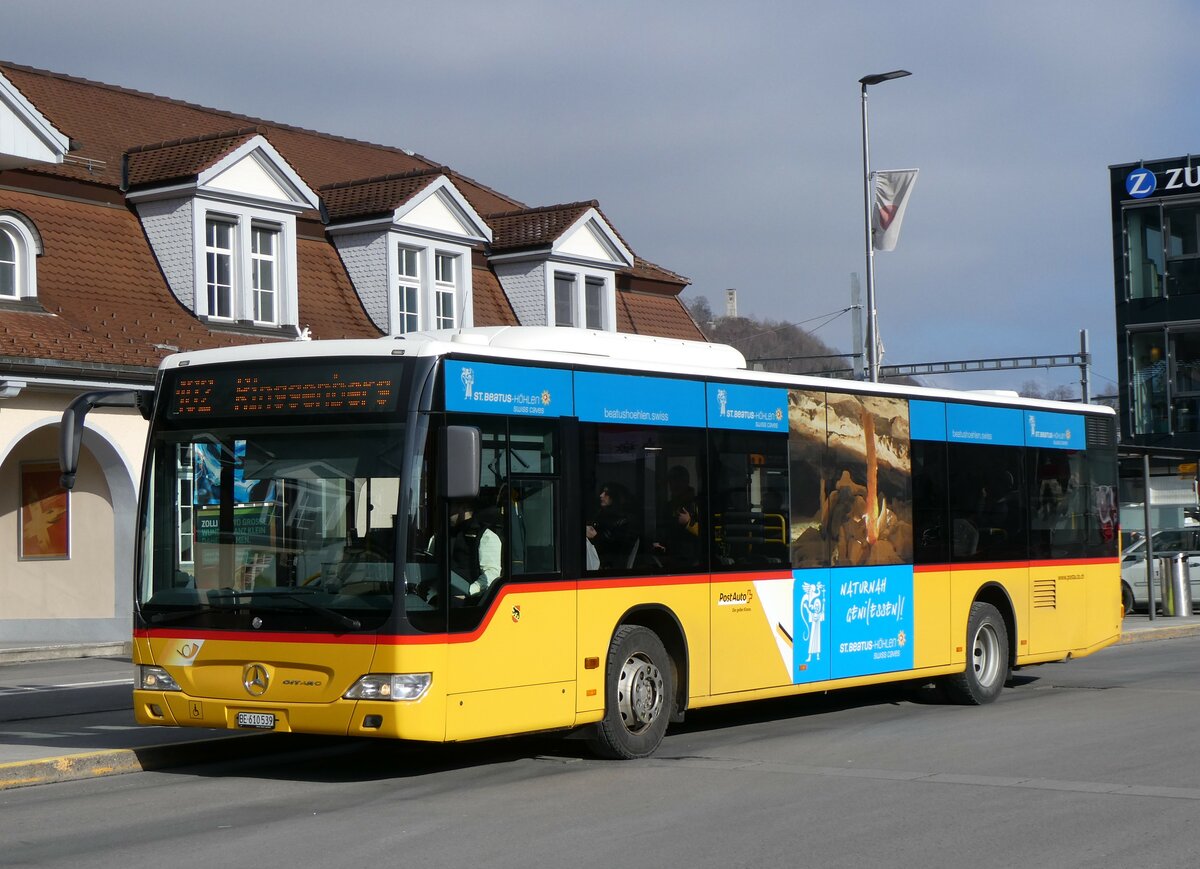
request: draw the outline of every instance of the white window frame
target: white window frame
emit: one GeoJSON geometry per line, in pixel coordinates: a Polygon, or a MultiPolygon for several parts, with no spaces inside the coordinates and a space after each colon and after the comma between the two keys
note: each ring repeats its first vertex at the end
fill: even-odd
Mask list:
{"type": "Polygon", "coordinates": [[[556,269],[553,275],[552,317],[554,326],[575,326],[578,322],[576,298],[579,282],[578,275],[572,272],[566,272],[556,269]],[[560,314],[560,306],[567,307],[567,317],[565,321],[560,314]],[[560,291],[565,291],[565,299],[560,291]]]}
{"type": "Polygon", "coordinates": [[[456,328],[457,323],[456,309],[458,262],[458,256],[441,250],[435,250],[433,254],[435,271],[434,276],[434,326],[438,329],[456,328]]]}
{"type": "Polygon", "coordinates": [[[271,329],[296,324],[298,317],[296,228],[294,215],[238,203],[211,200],[198,196],[192,201],[196,271],[195,278],[194,311],[198,317],[217,323],[235,323],[271,329]],[[209,297],[209,252],[215,252],[208,244],[208,224],[215,221],[232,225],[231,309],[228,315],[213,310],[209,297]],[[273,264],[274,288],[272,292],[273,317],[261,318],[262,291],[257,284],[258,268],[268,262],[273,264]],[[275,233],[275,249],[272,257],[264,257],[255,251],[254,233],[263,231],[275,233]]]}
{"type": "Polygon", "coordinates": [[[251,298],[251,318],[256,324],[277,325],[279,308],[279,255],[282,233],[277,225],[254,220],[250,226],[251,247],[250,254],[251,266],[250,270],[251,278],[250,292],[251,298]],[[257,242],[263,238],[269,238],[271,242],[271,251],[264,251],[257,242]],[[264,287],[262,277],[269,274],[271,287],[264,287]],[[265,311],[269,300],[270,310],[265,311]]]}
{"type": "Polygon", "coordinates": [[[236,260],[237,222],[219,215],[207,215],[205,223],[205,231],[204,288],[205,305],[212,319],[232,320],[236,319],[237,275],[236,260]],[[217,263],[223,259],[228,261],[228,285],[219,283],[215,275],[217,263]],[[225,247],[219,245],[216,230],[219,226],[228,229],[229,246],[225,247]],[[222,299],[227,294],[228,312],[222,314],[222,299]]]}
{"type": "MultiPolygon", "coordinates": [[[[13,280],[13,293],[0,295],[0,300],[11,302],[36,299],[37,292],[36,260],[40,250],[40,242],[25,222],[11,214],[0,214],[0,232],[11,243],[14,255],[11,265],[13,280]]],[[[5,261],[0,266],[11,264],[5,261]]]]}
{"type": "Polygon", "coordinates": [[[418,235],[410,231],[403,232],[392,230],[389,234],[387,249],[388,297],[388,334],[397,335],[413,331],[469,327],[473,325],[471,274],[471,246],[418,235]],[[402,251],[415,251],[418,270],[416,278],[401,274],[402,251]],[[407,300],[401,304],[403,288],[416,288],[416,312],[408,311],[407,300]],[[452,274],[445,275],[445,263],[451,263],[452,274]]]}
{"type": "Polygon", "coordinates": [[[569,264],[550,260],[546,270],[546,287],[547,323],[554,326],[561,325],[581,326],[606,331],[616,331],[615,282],[615,272],[581,266],[573,263],[569,264]],[[561,277],[572,280],[570,304],[571,308],[571,323],[560,323],[558,316],[558,282],[561,277]],[[598,325],[587,324],[588,307],[587,296],[589,286],[600,288],[600,321],[598,325]]]}
{"type": "Polygon", "coordinates": [[[420,302],[421,290],[421,268],[422,250],[397,242],[396,249],[396,296],[397,316],[395,321],[397,334],[419,331],[421,308],[420,302]],[[412,269],[408,269],[410,257],[412,269]]]}

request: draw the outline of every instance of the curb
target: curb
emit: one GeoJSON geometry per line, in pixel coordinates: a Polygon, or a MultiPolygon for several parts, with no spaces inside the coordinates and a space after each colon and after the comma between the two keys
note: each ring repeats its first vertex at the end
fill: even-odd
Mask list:
{"type": "Polygon", "coordinates": [[[1122,645],[1200,635],[1200,622],[1191,622],[1183,624],[1149,627],[1123,633],[1116,645],[1122,645]]]}
{"type": "Polygon", "coordinates": [[[128,658],[132,654],[132,641],[114,641],[85,644],[59,643],[26,646],[13,648],[0,648],[0,664],[25,663],[74,658],[91,657],[107,657],[128,658]]]}
{"type": "Polygon", "coordinates": [[[30,786],[181,767],[305,751],[318,747],[338,748],[339,743],[330,744],[330,738],[297,734],[241,734],[230,736],[136,748],[106,750],[0,764],[0,791],[30,786]]]}

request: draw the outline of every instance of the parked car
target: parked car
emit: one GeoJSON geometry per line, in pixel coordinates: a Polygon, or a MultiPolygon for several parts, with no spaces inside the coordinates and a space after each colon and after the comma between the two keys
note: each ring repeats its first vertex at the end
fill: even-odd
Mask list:
{"type": "MultiPolygon", "coordinates": [[[[1188,564],[1192,601],[1200,604],[1200,526],[1172,529],[1164,529],[1154,532],[1152,554],[1155,559],[1162,556],[1184,553],[1188,564]]],[[[1141,537],[1124,549],[1121,566],[1122,596],[1126,613],[1136,609],[1143,610],[1148,608],[1148,594],[1146,581],[1145,538],[1141,537]]],[[[1160,571],[1155,563],[1155,601],[1161,603],[1163,598],[1160,571]]]]}

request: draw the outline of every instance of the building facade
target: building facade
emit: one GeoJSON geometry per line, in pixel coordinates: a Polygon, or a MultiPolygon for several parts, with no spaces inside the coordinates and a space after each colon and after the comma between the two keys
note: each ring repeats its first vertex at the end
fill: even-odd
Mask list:
{"type": "MultiPolygon", "coordinates": [[[[1186,452],[1200,449],[1200,158],[1186,156],[1110,166],[1121,443],[1152,454],[1150,498],[1154,527],[1169,528],[1200,520],[1197,508],[1195,459],[1186,452]]],[[[1146,499],[1140,458],[1123,471],[1123,502],[1136,508],[1123,512],[1123,526],[1138,529],[1145,523],[1140,514],[1146,499]]]]}
{"type": "Polygon", "coordinates": [[[532,207],[402,148],[361,142],[0,61],[0,641],[114,640],[128,637],[135,514],[146,422],[134,407],[99,408],[88,415],[77,483],[69,493],[57,486],[58,422],[64,408],[83,392],[109,388],[149,390],[159,361],[169,353],[242,343],[385,336],[432,329],[501,325],[555,325],[703,340],[678,297],[688,280],[637,255],[594,201],[532,207]]]}

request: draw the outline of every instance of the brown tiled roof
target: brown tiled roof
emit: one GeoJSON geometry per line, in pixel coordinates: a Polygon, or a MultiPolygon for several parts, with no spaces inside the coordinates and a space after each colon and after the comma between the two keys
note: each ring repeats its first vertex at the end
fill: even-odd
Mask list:
{"type": "Polygon", "coordinates": [[[427,187],[438,177],[451,175],[448,167],[437,167],[379,177],[324,186],[318,191],[323,201],[330,223],[354,217],[362,217],[389,214],[406,202],[414,195],[427,187]]]}
{"type": "Polygon", "coordinates": [[[314,339],[378,337],[382,334],[367,315],[333,247],[322,241],[300,238],[298,242],[299,304],[299,324],[301,328],[309,327],[314,339]]]}
{"type": "Polygon", "coordinates": [[[549,246],[590,208],[598,208],[598,202],[590,201],[515,210],[487,215],[485,219],[493,231],[492,250],[499,251],[529,249],[549,246]]]}
{"type": "MultiPolygon", "coordinates": [[[[194,177],[255,135],[264,135],[310,188],[320,191],[332,216],[360,215],[397,206],[439,174],[446,174],[478,213],[487,215],[496,237],[495,250],[548,245],[596,202],[592,201],[534,209],[411,152],[269,122],[77,78],[0,62],[0,72],[72,142],[71,162],[6,171],[0,191],[0,209],[14,209],[29,217],[40,233],[44,254],[37,259],[39,309],[0,304],[0,360],[7,370],[53,366],[124,372],[143,378],[169,352],[276,340],[280,338],[210,327],[177,302],[167,286],[136,213],[121,197],[122,156],[128,154],[128,183],[136,187],[194,177]]],[[[333,245],[310,234],[298,238],[299,326],[309,326],[316,338],[375,337],[381,334],[366,314],[333,245]]],[[[622,276],[634,279],[617,292],[619,327],[625,331],[702,339],[674,294],[687,280],[639,258],[622,276]]],[[[478,266],[472,271],[476,325],[516,324],[517,319],[493,272],[478,266]]]]}
{"type": "MultiPolygon", "coordinates": [[[[435,162],[400,148],[368,143],[178,101],[159,96],[0,61],[0,72],[59,130],[79,144],[71,155],[100,162],[91,168],[70,164],[40,167],[35,171],[116,187],[121,183],[121,155],[134,146],[209,135],[228,134],[230,130],[252,126],[261,128],[268,139],[312,189],[351,179],[362,179],[437,167],[435,162]]],[[[521,207],[522,203],[461,175],[455,175],[456,185],[479,214],[521,207]]]]}
{"type": "Polygon", "coordinates": [[[0,309],[0,357],[79,363],[82,367],[113,366],[153,367],[169,352],[257,342],[263,338],[210,330],[180,306],[168,289],[148,248],[138,218],[128,209],[0,189],[0,209],[12,208],[28,216],[38,227],[45,254],[37,259],[38,299],[45,313],[0,309]]]}
{"type": "Polygon", "coordinates": [[[196,177],[202,172],[255,136],[265,134],[265,128],[253,127],[222,133],[199,136],[151,145],[145,145],[132,148],[125,155],[126,166],[124,183],[127,189],[136,189],[143,186],[162,184],[196,177]]]}
{"type": "Polygon", "coordinates": [[[669,270],[648,261],[640,257],[635,256],[635,269],[642,278],[677,284],[681,287],[690,284],[689,279],[669,270]]]}
{"type": "Polygon", "coordinates": [[[520,325],[518,320],[507,297],[494,273],[484,268],[473,268],[472,275],[475,325],[520,325]]]}
{"type": "Polygon", "coordinates": [[[691,319],[678,296],[665,296],[623,291],[618,291],[616,300],[618,331],[700,341],[708,340],[691,319]]]}

